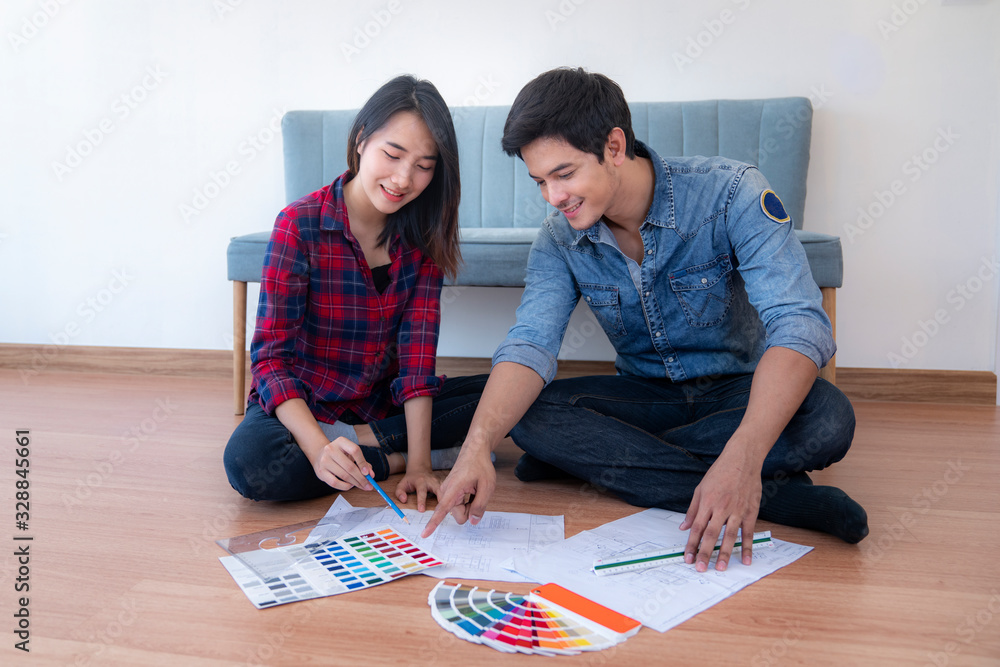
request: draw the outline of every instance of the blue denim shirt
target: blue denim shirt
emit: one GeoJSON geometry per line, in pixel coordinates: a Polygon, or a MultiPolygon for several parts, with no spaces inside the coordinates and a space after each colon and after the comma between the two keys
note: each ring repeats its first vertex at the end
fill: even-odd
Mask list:
{"type": "Polygon", "coordinates": [[[603,219],[585,231],[575,231],[557,210],[545,219],[530,252],[524,293],[516,315],[518,320],[494,354],[493,363],[511,361],[533,368],[547,384],[555,377],[558,353],[572,312],[581,297],[588,304],[617,352],[616,367],[619,374],[681,381],[713,374],[752,373],[766,348],[779,346],[798,351],[822,367],[835,353],[831,324],[821,306],[821,296],[791,222],[776,222],[773,203],[767,216],[764,195],[771,190],[764,176],[751,165],[719,157],[662,158],[638,141],[636,154],[651,158],[655,172],[654,198],[640,231],[645,253],[641,265],[624,255],[603,219]]]}

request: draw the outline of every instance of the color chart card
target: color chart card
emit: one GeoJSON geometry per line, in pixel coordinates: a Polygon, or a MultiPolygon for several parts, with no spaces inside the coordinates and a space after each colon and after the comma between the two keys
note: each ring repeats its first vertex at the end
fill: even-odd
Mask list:
{"type": "Polygon", "coordinates": [[[586,651],[602,650],[622,642],[640,629],[641,625],[633,619],[626,617],[552,584],[535,589],[527,596],[442,581],[430,593],[428,599],[432,615],[443,628],[465,640],[485,645],[503,652],[543,655],[571,655],[586,651]]]}
{"type": "Polygon", "coordinates": [[[297,601],[349,592],[377,585],[442,564],[440,560],[417,547],[390,527],[384,526],[374,531],[348,536],[223,557],[219,559],[253,604],[259,609],[297,601]]]}

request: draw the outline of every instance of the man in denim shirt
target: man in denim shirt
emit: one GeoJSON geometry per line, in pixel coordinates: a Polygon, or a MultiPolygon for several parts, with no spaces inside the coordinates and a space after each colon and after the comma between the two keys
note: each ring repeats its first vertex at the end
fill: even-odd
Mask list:
{"type": "MultiPolygon", "coordinates": [[[[867,517],[862,507],[839,489],[812,485],[805,471],[821,469],[841,459],[850,447],[855,423],[851,404],[837,388],[816,376],[836,351],[829,320],[821,307],[821,295],[781,201],[756,167],[724,158],[662,158],[633,136],[629,109],[619,86],[605,76],[560,68],[540,75],[520,92],[509,113],[502,142],[505,152],[521,157],[546,200],[558,210],[545,220],[530,253],[525,289],[514,326],[493,357],[494,367],[457,463],[439,491],[439,504],[424,534],[431,533],[449,510],[460,521],[479,522],[496,482],[489,452],[508,433],[525,452],[514,473],[524,481],[567,473],[613,491],[631,504],[687,512],[681,529],[691,528],[686,559],[704,572],[721,531],[726,529],[716,568],[726,569],[739,530],[752,535],[757,518],[826,531],[853,543],[867,535],[867,517]],[[616,348],[618,375],[554,380],[557,355],[572,311],[582,297],[616,348]]],[[[752,547],[743,545],[742,561],[749,565],[752,547]]]]}

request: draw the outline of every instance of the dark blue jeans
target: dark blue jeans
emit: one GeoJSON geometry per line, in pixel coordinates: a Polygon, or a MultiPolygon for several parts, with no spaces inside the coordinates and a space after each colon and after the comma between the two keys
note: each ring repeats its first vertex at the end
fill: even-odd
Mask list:
{"type": "MultiPolygon", "coordinates": [[[[254,500],[298,500],[314,498],[331,494],[337,491],[317,478],[311,464],[292,436],[276,416],[267,415],[257,403],[248,406],[245,416],[230,438],[224,453],[224,463],[229,482],[241,495],[254,500]]],[[[463,443],[488,375],[446,378],[439,394],[433,400],[431,435],[431,449],[441,449],[459,446],[463,443]]],[[[368,423],[381,447],[361,446],[365,458],[372,467],[375,479],[380,482],[389,476],[388,454],[407,451],[407,437],[405,417],[400,407],[386,418],[368,423]]]]}
{"type": "MultiPolygon", "coordinates": [[[[608,488],[630,504],[686,512],[698,484],[741,422],[748,403],[752,374],[699,379],[678,383],[665,380],[612,376],[595,376],[557,380],[549,384],[511,433],[514,442],[525,452],[599,488],[608,488]]],[[[805,400],[766,457],[762,471],[767,497],[767,480],[780,480],[800,472],[821,469],[843,458],[851,445],[855,424],[853,408],[842,392],[825,380],[817,379],[805,400]]]]}

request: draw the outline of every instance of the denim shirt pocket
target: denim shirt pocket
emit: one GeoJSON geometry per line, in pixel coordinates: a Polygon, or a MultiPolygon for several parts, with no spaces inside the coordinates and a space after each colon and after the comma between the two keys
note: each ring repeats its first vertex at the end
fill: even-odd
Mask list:
{"type": "Polygon", "coordinates": [[[626,334],[621,312],[618,287],[613,285],[602,285],[590,283],[578,283],[583,298],[610,339],[616,339],[626,334]]]}
{"type": "Polygon", "coordinates": [[[671,288],[680,303],[689,325],[699,327],[708,327],[717,325],[725,319],[733,300],[732,265],[728,254],[722,254],[710,262],[693,266],[671,273],[669,277],[671,288]]]}

